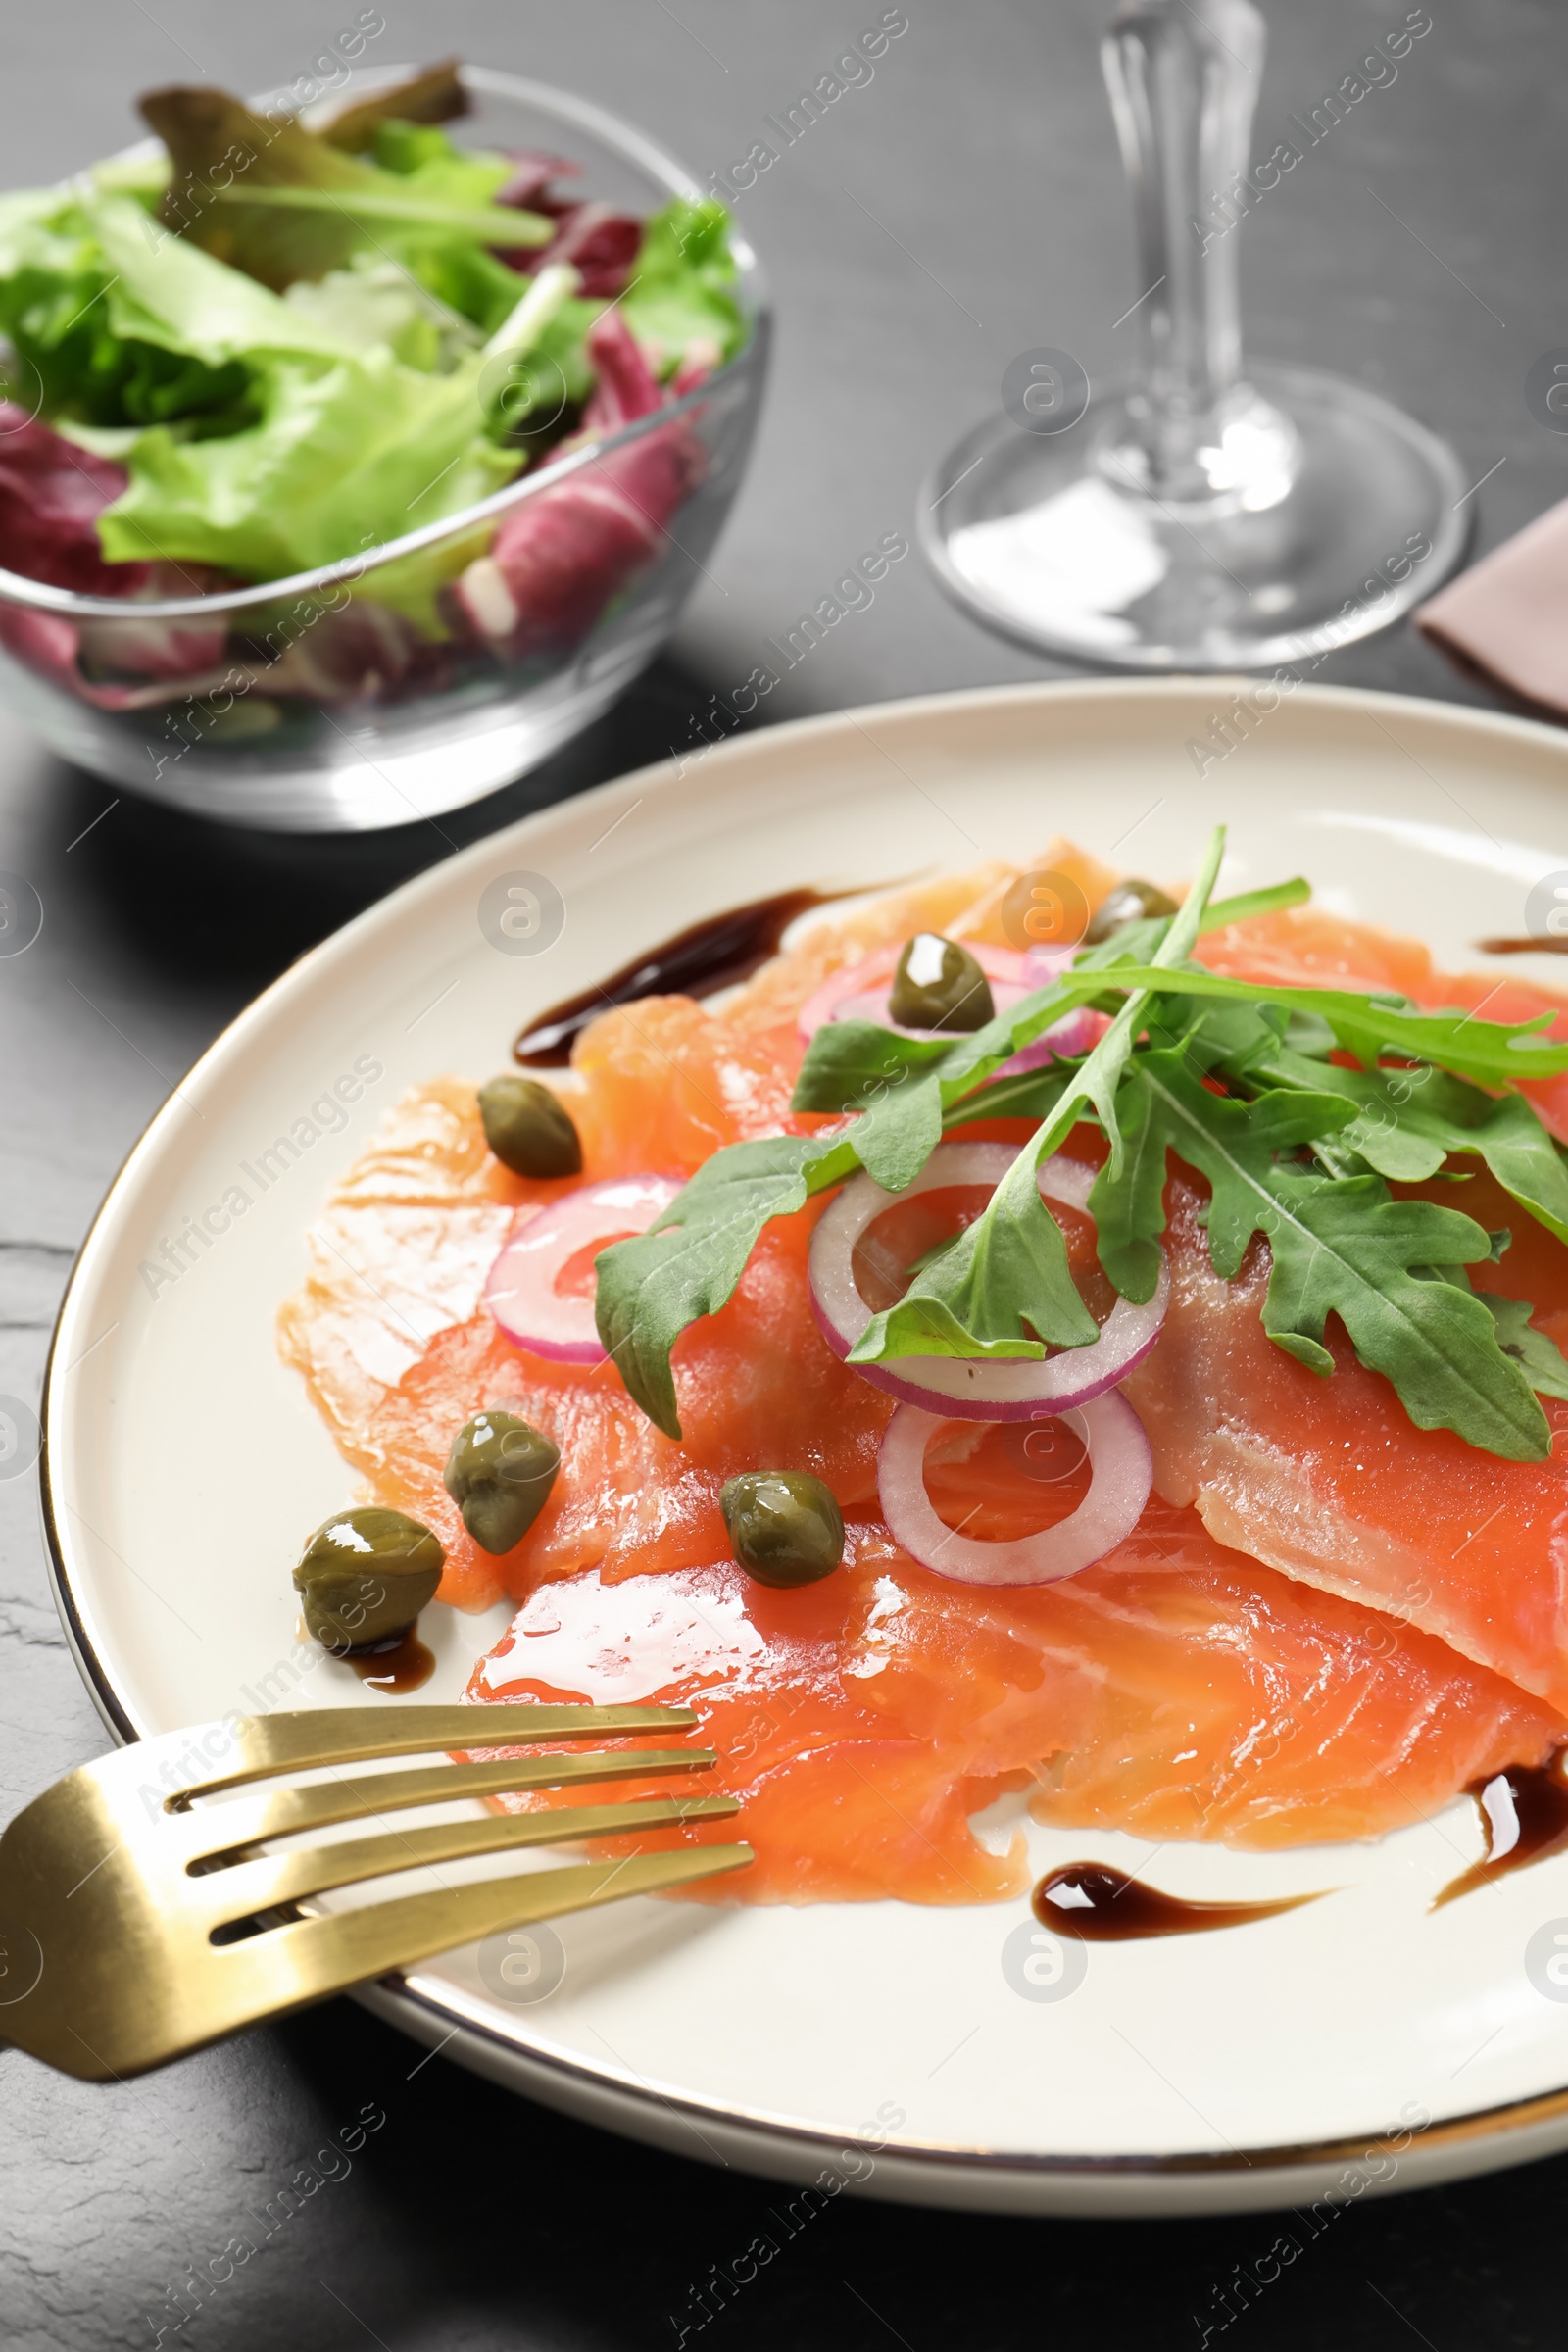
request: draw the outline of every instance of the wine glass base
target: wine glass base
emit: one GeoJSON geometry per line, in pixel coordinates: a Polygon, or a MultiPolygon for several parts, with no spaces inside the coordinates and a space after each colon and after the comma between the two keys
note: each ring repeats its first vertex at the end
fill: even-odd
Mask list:
{"type": "Polygon", "coordinates": [[[1267,503],[1250,507],[1234,497],[1172,505],[1143,491],[1124,464],[1130,410],[1125,396],[1102,396],[1066,432],[1030,432],[1004,415],[988,420],[948,455],[921,496],[920,533],[925,550],[948,593],[984,623],[1031,649],[1101,666],[1151,671],[1262,669],[1314,658],[1385,628],[1436,590],[1461,559],[1470,521],[1464,475],[1449,446],[1373,392],[1316,369],[1261,366],[1248,370],[1250,382],[1294,426],[1298,446],[1293,474],[1260,490],[1267,503]]]}

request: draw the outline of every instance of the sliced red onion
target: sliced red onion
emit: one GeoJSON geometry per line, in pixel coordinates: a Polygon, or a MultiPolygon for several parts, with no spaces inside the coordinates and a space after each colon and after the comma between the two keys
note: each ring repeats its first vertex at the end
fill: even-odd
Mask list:
{"type": "MultiPolygon", "coordinates": [[[[1118,1384],[1149,1351],[1159,1333],[1169,1297],[1169,1270],[1163,1261],[1154,1298],[1141,1306],[1119,1298],[1096,1344],[1043,1359],[978,1360],[940,1356],[907,1357],[853,1367],[868,1381],[906,1402],[949,1417],[969,1420],[1020,1420],[1052,1416],[1085,1404],[1118,1384]]],[[[863,1172],[845,1187],[814,1229],[808,1264],[813,1312],[829,1346],[846,1359],[872,1317],[852,1273],[854,1250],[871,1221],[896,1202],[938,1188],[999,1184],[1017,1155],[1011,1146],[1000,1143],[949,1142],[937,1145],[919,1175],[900,1194],[888,1192],[863,1172]]],[[[1042,1197],[1085,1211],[1097,1170],[1059,1153],[1042,1166],[1036,1178],[1042,1197]]]]}
{"type": "Polygon", "coordinates": [[[680,1193],[683,1179],[662,1175],[638,1174],[600,1181],[562,1196],[539,1210],[520,1209],[508,1241],[495,1261],[486,1284],[485,1302],[502,1332],[519,1347],[550,1360],[589,1364],[603,1360],[606,1352],[597,1333],[593,1298],[560,1293],[555,1284],[564,1266],[588,1247],[644,1232],[680,1193]]]}
{"type": "MultiPolygon", "coordinates": [[[[904,943],[881,949],[831,976],[801,1005],[797,1017],[801,1034],[808,1042],[825,1023],[858,1018],[910,1038],[938,1038],[952,1043],[960,1032],[908,1027],[892,1021],[889,1010],[891,987],[904,943]]],[[[988,977],[997,1012],[1004,1012],[1050,983],[1071,964],[1073,949],[1032,949],[1025,953],[964,941],[988,977]]],[[[1074,1057],[1091,1050],[1104,1024],[1102,1017],[1082,1009],[1065,1016],[1003,1065],[996,1076],[1016,1074],[1058,1058],[1074,1057]]]]}
{"type": "MultiPolygon", "coordinates": [[[[904,1028],[890,1021],[888,1011],[889,991],[906,942],[878,949],[858,962],[830,975],[800,1008],[797,1017],[801,1033],[808,1041],[819,1027],[832,1020],[856,1018],[869,1020],[907,1036],[953,1038],[957,1032],[904,1028]]],[[[986,972],[998,1011],[1004,1010],[1046,983],[1046,977],[1029,978],[1026,956],[1017,952],[965,942],[964,946],[986,972]]]]}
{"type": "Polygon", "coordinates": [[[1090,1489],[1075,1512],[1039,1534],[1006,1542],[986,1542],[947,1528],[932,1504],[925,1487],[924,1454],[931,1435],[951,1414],[901,1404],[884,1435],[878,1460],[879,1494],[884,1518],[892,1537],[920,1564],[953,1580],[985,1585],[1040,1585],[1070,1577],[1113,1551],[1135,1528],[1152,1489],[1152,1451],[1142,1422],[1123,1396],[1112,1392],[1060,1415],[1074,1427],[1088,1449],[1092,1472],[1090,1489]]]}

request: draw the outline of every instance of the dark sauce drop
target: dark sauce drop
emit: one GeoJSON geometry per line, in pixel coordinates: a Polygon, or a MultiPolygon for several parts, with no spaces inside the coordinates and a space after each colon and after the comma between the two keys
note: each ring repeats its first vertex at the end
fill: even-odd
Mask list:
{"type": "Polygon", "coordinates": [[[366,1684],[389,1695],[404,1695],[421,1687],[429,1678],[435,1667],[434,1655],[418,1637],[416,1628],[412,1627],[390,1641],[343,1652],[343,1660],[366,1684]]]}
{"type": "Polygon", "coordinates": [[[1478,951],[1491,955],[1499,956],[1528,953],[1568,954],[1568,935],[1555,934],[1542,937],[1531,935],[1491,937],[1474,943],[1478,951]]]}
{"type": "Polygon", "coordinates": [[[1512,1766],[1487,1780],[1470,1783],[1465,1792],[1477,1801],[1487,1841],[1487,1855],[1445,1886],[1430,1906],[1434,1910],[1512,1872],[1568,1848],[1568,1785],[1555,1756],[1540,1767],[1512,1766]]]}
{"type": "Polygon", "coordinates": [[[784,932],[800,914],[859,891],[823,892],[802,888],[738,906],[695,924],[649,951],[597,985],[553,1006],[518,1036],[512,1049],[515,1061],[528,1067],[565,1067],[575,1037],[588,1023],[610,1009],[658,994],[702,995],[747,979],[777,952],[784,932]]]}
{"type": "Polygon", "coordinates": [[[1318,1898],[1315,1893],[1246,1903],[1196,1901],[1163,1892],[1105,1865],[1073,1862],[1050,1873],[1036,1886],[1031,1904],[1041,1923],[1055,1932],[1085,1940],[1118,1940],[1200,1932],[1248,1924],[1288,1911],[1318,1898]]]}

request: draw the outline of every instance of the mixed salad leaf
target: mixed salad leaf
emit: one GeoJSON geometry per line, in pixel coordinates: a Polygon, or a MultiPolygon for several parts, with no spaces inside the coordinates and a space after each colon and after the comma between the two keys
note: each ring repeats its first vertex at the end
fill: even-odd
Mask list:
{"type": "MultiPolygon", "coordinates": [[[[618,312],[657,386],[690,382],[736,354],[748,335],[722,206],[679,198],[645,222],[559,187],[577,168],[557,158],[462,149],[440,123],[467,104],[457,71],[448,65],[350,109],[320,130],[208,88],[158,90],[141,101],[165,154],[104,165],[64,186],[0,198],[0,391],[61,439],[121,469],[123,484],[96,520],[104,563],[126,568],[127,594],[148,560],[208,565],[230,581],[268,581],[354,556],[472,506],[581,427],[601,375],[595,333],[618,312]]],[[[447,635],[453,616],[436,601],[446,557],[435,555],[418,575],[375,586],[432,639],[447,635]]],[[[2,539],[0,562],[27,571],[27,549],[2,539]]]]}
{"type": "Polygon", "coordinates": [[[1101,1267],[1123,1298],[1147,1301],[1158,1281],[1166,1175],[1172,1153],[1208,1181],[1207,1241],[1216,1274],[1235,1280],[1255,1236],[1271,1250],[1263,1328],[1314,1373],[1333,1372],[1325,1325],[1336,1314],[1359,1360],[1388,1377],[1416,1427],[1445,1427],[1504,1459],[1544,1459],[1551,1438],[1538,1396],[1568,1396],[1568,1364],[1520,1303],[1472,1291],[1465,1268],[1495,1258],[1508,1243],[1456,1208],[1394,1196],[1390,1181],[1423,1182],[1457,1154],[1479,1157],[1526,1214],[1568,1242],[1568,1165],[1519,1085],[1568,1072],[1568,1046],[1542,1035],[1553,1016],[1508,1025],[1458,1009],[1428,1010],[1393,994],[1264,985],[1207,971],[1193,953],[1203,934],[1306,899],[1303,881],[1219,903],[1210,898],[1225,841],[1217,829],[1195,886],[1175,916],[1132,922],[983,1028],[954,1041],[906,1036],[860,1021],[828,1022],[812,1038],[793,1098],[797,1111],[852,1114],[849,1123],[812,1136],[743,1142],[715,1152],[649,1232],[598,1258],[599,1329],[632,1395],[660,1428],[680,1434],[669,1351],[687,1324],[726,1303],[765,1224],[862,1167],[893,1193],[909,1185],[942,1135],[977,1119],[1028,1116],[1040,1122],[981,1216],[918,1264],[903,1298],[870,1320],[850,1360],[880,1363],[914,1354],[1012,1359],[1094,1343],[1100,1332],[1069,1275],[1064,1237],[1037,1191],[1036,1171],[1082,1120],[1102,1130],[1108,1152],[1091,1196],[1101,1267]],[[1087,1005],[1110,1017],[1092,1052],[1003,1077],[1003,1065],[1068,1014],[1087,1005]]]}

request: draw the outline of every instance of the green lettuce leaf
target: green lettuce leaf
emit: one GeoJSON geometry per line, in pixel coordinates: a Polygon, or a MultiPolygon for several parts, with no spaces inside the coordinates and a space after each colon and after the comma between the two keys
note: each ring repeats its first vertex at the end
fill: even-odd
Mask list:
{"type": "Polygon", "coordinates": [[[129,486],[99,519],[100,539],[110,562],[152,556],[205,562],[256,579],[278,578],[349,556],[467,507],[513,477],[519,460],[478,431],[472,380],[424,374],[401,366],[383,349],[323,368],[309,360],[269,359],[256,369],[262,415],[256,426],[220,438],[192,441],[160,427],[144,433],[132,448],[129,486]]]}
{"type": "Polygon", "coordinates": [[[82,216],[112,281],[105,296],[113,331],[213,364],[282,354],[316,357],[325,363],[353,353],[353,347],[321,321],[198,247],[160,228],[132,199],[100,195],[83,202],[82,216]]]}
{"type": "MultiPolygon", "coordinates": [[[[201,431],[232,429],[254,417],[250,368],[231,353],[205,354],[188,348],[184,340],[132,317],[119,290],[116,271],[83,207],[50,190],[47,201],[0,207],[0,330],[17,356],[8,372],[12,391],[29,409],[39,404],[50,418],[111,428],[180,420],[201,431]]],[[[131,213],[151,234],[146,216],[133,206],[131,213]]]]}
{"type": "Polygon", "coordinates": [[[738,271],[728,244],[729,215],[717,200],[677,198],[648,220],[632,277],[619,303],[629,327],[643,347],[662,356],[664,373],[673,372],[686,349],[699,339],[716,344],[722,361],[728,361],[744,345],[748,330],[745,316],[732,290],[738,271]]]}

